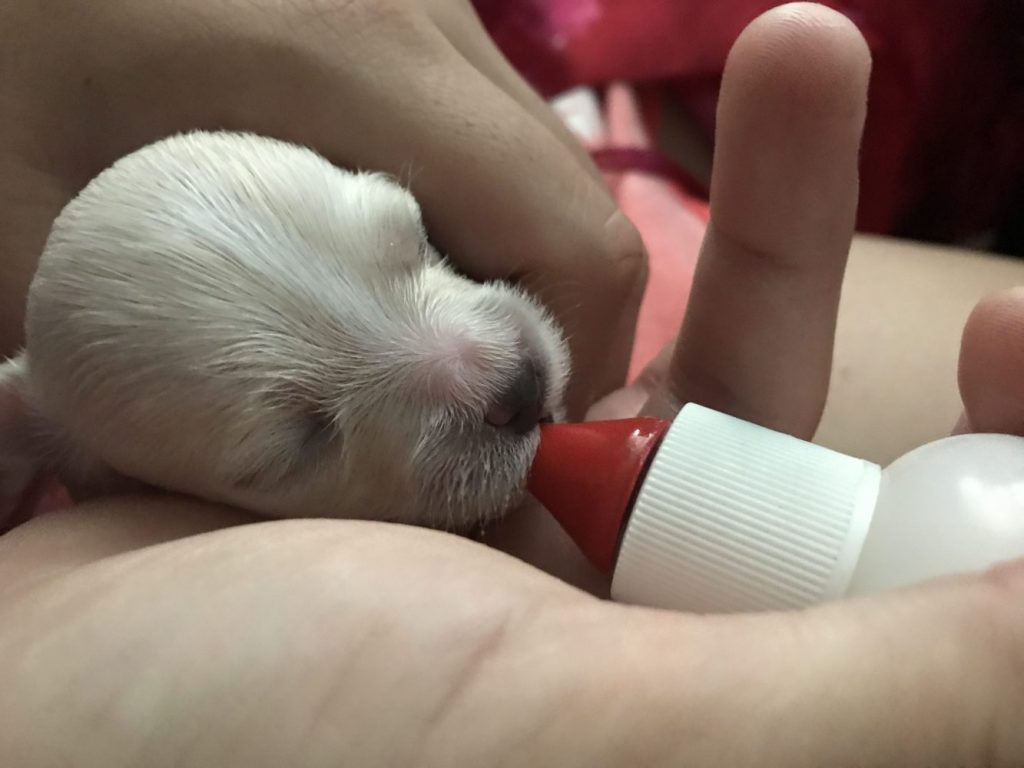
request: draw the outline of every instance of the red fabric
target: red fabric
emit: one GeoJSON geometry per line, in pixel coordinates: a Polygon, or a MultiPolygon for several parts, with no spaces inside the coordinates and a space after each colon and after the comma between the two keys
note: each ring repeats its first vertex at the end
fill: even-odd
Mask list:
{"type": "MultiPolygon", "coordinates": [[[[874,65],[862,161],[862,181],[859,226],[860,230],[946,240],[969,236],[997,224],[1006,214],[1024,175],[1024,65],[1020,41],[1024,28],[1024,13],[1018,0],[850,0],[826,2],[856,22],[873,50],[874,65]]],[[[499,46],[525,77],[546,97],[578,84],[603,85],[616,79],[640,83],[656,81],[668,83],[712,136],[718,83],[728,51],[742,29],[761,12],[781,3],[771,0],[475,0],[479,13],[499,46]]]]}
{"type": "Polygon", "coordinates": [[[607,181],[623,211],[635,225],[644,241],[649,257],[649,277],[638,318],[628,379],[632,381],[674,337],[682,323],[708,218],[707,206],[687,190],[687,185],[680,185],[666,163],[644,162],[644,151],[651,151],[651,140],[645,125],[645,116],[633,90],[622,84],[613,84],[607,91],[604,107],[606,141],[601,148],[592,148],[603,168],[607,181]],[[611,169],[599,159],[616,150],[622,151],[620,158],[624,160],[632,156],[642,161],[611,169]]]}

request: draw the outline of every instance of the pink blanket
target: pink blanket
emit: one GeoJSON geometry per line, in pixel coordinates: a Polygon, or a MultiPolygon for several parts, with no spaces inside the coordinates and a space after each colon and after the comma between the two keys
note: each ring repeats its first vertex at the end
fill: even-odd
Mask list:
{"type": "Polygon", "coordinates": [[[607,89],[603,104],[598,104],[596,95],[586,89],[555,101],[555,107],[605,169],[605,176],[623,211],[638,229],[648,251],[650,274],[639,317],[629,375],[630,381],[672,340],[682,321],[708,216],[707,204],[698,195],[687,190],[685,180],[676,180],[670,164],[656,153],[634,91],[625,84],[614,84],[607,89]],[[615,170],[607,170],[613,165],[604,158],[613,158],[615,170]]]}

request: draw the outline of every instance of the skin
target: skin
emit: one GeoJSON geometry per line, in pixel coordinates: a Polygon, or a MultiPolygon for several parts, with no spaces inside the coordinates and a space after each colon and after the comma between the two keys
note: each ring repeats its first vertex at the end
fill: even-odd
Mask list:
{"type": "MultiPolygon", "coordinates": [[[[1024,759],[1019,715],[1024,705],[1024,563],[892,594],[784,615],[697,617],[609,604],[529,564],[556,565],[577,584],[586,579],[541,527],[542,511],[527,509],[484,537],[520,555],[440,533],[396,526],[338,521],[258,522],[241,512],[169,497],[105,498],[19,527],[0,542],[0,764],[102,766],[560,765],[903,766],[1019,765],[1024,759]]],[[[793,5],[770,11],[743,33],[730,58],[723,91],[712,217],[689,318],[678,340],[638,384],[597,404],[603,415],[671,411],[691,397],[806,437],[813,433],[827,390],[832,326],[849,239],[868,56],[853,26],[821,6],[793,5]],[[737,283],[751,290],[748,306],[733,297],[737,283]]],[[[609,231],[618,217],[551,121],[493,55],[463,2],[320,5],[326,24],[287,25],[271,15],[313,6],[286,3],[282,12],[242,3],[218,23],[207,6],[203,39],[239,43],[211,61],[198,49],[176,61],[168,92],[199,70],[199,94],[216,87],[220,69],[239,72],[260,62],[240,41],[256,28],[306,35],[290,52],[314,73],[345,73],[349,85],[332,87],[330,77],[294,79],[318,110],[285,110],[266,93],[263,120],[321,112],[322,126],[302,125],[311,141],[344,132],[353,114],[397,114],[385,84],[352,110],[351,80],[388,79],[386,71],[353,64],[353,48],[377,45],[375,58],[439,55],[430,75],[446,82],[491,83],[465,112],[422,116],[424,157],[436,158],[430,139],[465,131],[460,144],[476,148],[520,141],[532,152],[513,169],[486,151],[487,164],[460,163],[458,181],[435,160],[417,176],[452,253],[472,264],[475,217],[429,197],[443,185],[465,202],[494,193],[497,178],[509,200],[530,186],[519,214],[537,222],[508,243],[555,244],[557,232],[597,245],[520,251],[535,260],[535,279],[557,286],[573,258],[595,263],[596,294],[579,316],[608,314],[603,272],[634,264],[634,234],[609,231]],[[374,37],[351,34],[347,13],[370,13],[378,26],[374,37]],[[461,58],[431,49],[438,36],[452,35],[461,58]],[[339,92],[348,97],[342,120],[328,103],[339,92]],[[344,43],[323,51],[324,28],[344,43]]],[[[41,38],[11,34],[25,56],[77,71],[38,92],[7,77],[2,86],[22,95],[5,120],[37,118],[72,102],[86,111],[74,123],[52,117],[27,145],[5,140],[3,162],[22,175],[3,174],[4,296],[17,298],[52,213],[75,183],[44,164],[81,156],[80,126],[97,126],[94,136],[144,137],[137,100],[169,37],[192,34],[184,16],[142,25],[155,3],[107,19],[102,10],[67,27],[84,37],[128,25],[131,51],[103,45],[92,85],[104,98],[63,98],[82,87],[82,48],[49,55],[41,38]]],[[[968,426],[1019,430],[1024,359],[1005,350],[1024,348],[1024,296],[1013,291],[980,304],[964,332],[961,378],[968,426]]],[[[306,72],[279,68],[243,95],[258,124],[259,90],[306,72]]],[[[605,344],[609,327],[582,324],[581,350],[605,344]]],[[[163,119],[202,121],[167,104],[163,119]]],[[[11,344],[17,340],[17,312],[2,325],[11,344]]],[[[509,268],[500,255],[481,270],[509,268]]]]}

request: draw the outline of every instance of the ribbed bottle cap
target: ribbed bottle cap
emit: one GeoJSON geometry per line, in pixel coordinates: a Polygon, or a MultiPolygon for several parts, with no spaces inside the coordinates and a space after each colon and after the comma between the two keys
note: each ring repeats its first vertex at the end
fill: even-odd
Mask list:
{"type": "Polygon", "coordinates": [[[612,597],[619,601],[703,613],[798,609],[844,595],[870,524],[879,487],[879,466],[689,403],[666,433],[639,492],[621,544],[612,585],[612,597]]]}

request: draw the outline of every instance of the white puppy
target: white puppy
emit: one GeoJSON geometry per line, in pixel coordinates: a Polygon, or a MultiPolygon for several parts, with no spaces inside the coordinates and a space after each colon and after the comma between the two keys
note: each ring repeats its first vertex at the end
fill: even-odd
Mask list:
{"type": "Polygon", "coordinates": [[[310,150],[249,134],[195,133],[161,141],[124,158],[98,177],[58,216],[29,293],[25,351],[0,367],[0,494],[17,494],[40,469],[54,469],[72,483],[94,486],[120,476],[277,516],[323,516],[386,519],[461,530],[507,511],[521,497],[543,417],[560,418],[568,360],[561,335],[545,312],[524,293],[505,284],[477,284],[455,273],[428,242],[417,203],[407,191],[384,175],[341,171],[310,150]]]}

